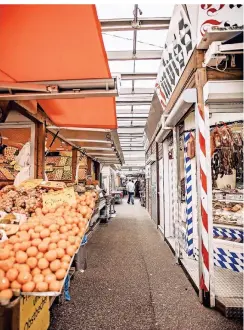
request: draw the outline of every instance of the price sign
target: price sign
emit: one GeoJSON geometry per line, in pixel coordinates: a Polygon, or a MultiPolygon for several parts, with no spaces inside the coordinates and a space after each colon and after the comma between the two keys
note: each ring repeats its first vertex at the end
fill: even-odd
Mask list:
{"type": "Polygon", "coordinates": [[[44,296],[40,297],[32,296],[23,296],[20,301],[20,311],[19,330],[47,330],[49,326],[50,319],[49,308],[49,297],[44,296]]]}
{"type": "Polygon", "coordinates": [[[50,192],[42,195],[43,201],[43,206],[49,208],[53,208],[57,207],[60,202],[63,203],[67,203],[70,205],[71,205],[76,202],[76,199],[74,189],[73,187],[69,187],[59,191],[53,192],[52,193],[50,192]]]}

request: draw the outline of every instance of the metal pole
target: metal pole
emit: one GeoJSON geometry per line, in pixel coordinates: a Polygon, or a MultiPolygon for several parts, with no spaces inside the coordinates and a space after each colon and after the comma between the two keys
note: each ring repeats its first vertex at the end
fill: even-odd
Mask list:
{"type": "Polygon", "coordinates": [[[199,297],[201,302],[208,307],[215,307],[214,267],[213,252],[213,231],[212,208],[212,189],[211,166],[210,143],[209,112],[208,107],[198,103],[196,106],[195,114],[196,120],[196,136],[197,164],[198,162],[197,170],[197,174],[199,181],[198,188],[199,202],[198,206],[199,212],[199,220],[198,224],[199,228],[199,297]]]}
{"type": "Polygon", "coordinates": [[[174,208],[175,232],[175,252],[176,262],[179,263],[180,254],[179,231],[179,215],[180,217],[179,208],[179,157],[179,128],[178,126],[173,128],[173,189],[174,189],[173,193],[174,201],[173,200],[174,208]]]}
{"type": "Polygon", "coordinates": [[[199,235],[199,298],[204,305],[208,307],[215,307],[215,301],[214,271],[213,248],[213,232],[212,209],[212,189],[211,166],[210,143],[209,109],[205,104],[203,92],[203,88],[207,81],[207,75],[206,68],[198,68],[196,72],[195,79],[197,91],[197,102],[195,111],[196,125],[196,135],[197,137],[196,142],[197,156],[198,167],[197,165],[198,191],[199,201],[198,205],[199,215],[198,219],[199,235]]]}

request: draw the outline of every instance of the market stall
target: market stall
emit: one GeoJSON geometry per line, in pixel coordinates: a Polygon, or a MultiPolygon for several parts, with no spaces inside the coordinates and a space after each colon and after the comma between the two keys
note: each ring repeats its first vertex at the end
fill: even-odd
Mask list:
{"type": "MultiPolygon", "coordinates": [[[[239,41],[242,36],[242,13],[239,7],[226,5],[220,6],[211,5],[189,6],[189,16],[180,4],[174,10],[167,39],[167,53],[163,54],[162,64],[159,71],[156,91],[163,113],[155,131],[151,136],[146,153],[146,160],[150,162],[153,145],[155,140],[162,150],[159,161],[159,188],[158,201],[161,209],[156,223],[175,253],[176,259],[186,270],[199,294],[200,301],[205,305],[220,308],[226,316],[239,316],[242,314],[243,258],[243,120],[242,112],[243,104],[243,80],[242,65],[243,53],[237,51],[239,41]],[[182,57],[182,67],[176,71],[177,59],[170,53],[173,40],[177,33],[186,35],[178,40],[177,48],[182,57]],[[212,13],[215,17],[215,21],[208,20],[212,13]],[[187,47],[183,41],[188,37],[187,47]],[[229,21],[230,17],[235,17],[235,21],[229,21]],[[171,70],[175,75],[170,75],[171,70]],[[228,25],[224,23],[228,20],[228,25]]],[[[147,206],[150,210],[150,183],[147,206]]],[[[152,182],[152,173],[149,178],[152,182]]]]}
{"type": "Polygon", "coordinates": [[[2,236],[0,261],[1,277],[0,301],[6,306],[0,308],[0,317],[4,328],[20,330],[27,328],[26,322],[33,322],[32,315],[36,314],[35,326],[46,330],[49,323],[49,296],[56,296],[60,295],[73,260],[81,249],[84,236],[99,216],[98,212],[104,202],[99,200],[100,189],[96,190],[100,172],[100,162],[121,164],[123,160],[116,129],[117,125],[114,96],[118,95],[117,78],[112,78],[108,66],[101,35],[101,30],[94,5],[70,6],[0,6],[1,17],[0,32],[5,51],[1,58],[0,82],[0,141],[2,150],[1,155],[1,216],[2,236]],[[22,169],[26,171],[25,179],[40,179],[33,184],[21,186],[22,181],[12,185],[22,169]],[[16,154],[27,145],[28,149],[24,164],[20,164],[16,154]],[[102,158],[102,147],[108,147],[111,158],[102,158]],[[54,27],[62,38],[57,37],[57,33],[49,33],[54,27]],[[36,305],[38,313],[30,308],[30,304],[36,305]],[[31,30],[35,38],[26,38],[31,30]],[[93,150],[98,153],[98,158],[89,153],[93,150]],[[20,323],[16,324],[14,314],[20,319],[20,323]],[[36,58],[42,58],[41,63],[36,63],[36,58]],[[72,32],[76,31],[75,37],[70,39],[72,32]],[[62,54],[58,63],[56,54],[62,54]],[[7,24],[10,20],[14,21],[14,25],[7,24]],[[88,42],[87,35],[94,43],[88,42]],[[88,212],[86,218],[85,208],[88,212]]]}

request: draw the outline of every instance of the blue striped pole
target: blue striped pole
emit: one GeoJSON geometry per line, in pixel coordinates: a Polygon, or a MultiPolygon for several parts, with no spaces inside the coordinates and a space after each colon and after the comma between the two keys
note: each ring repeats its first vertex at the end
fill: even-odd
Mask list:
{"type": "Polygon", "coordinates": [[[187,144],[191,136],[191,133],[187,132],[189,133],[185,133],[184,138],[184,149],[185,181],[185,187],[186,209],[186,236],[187,252],[188,256],[193,256],[193,217],[192,196],[192,175],[191,160],[187,155],[187,144]]]}

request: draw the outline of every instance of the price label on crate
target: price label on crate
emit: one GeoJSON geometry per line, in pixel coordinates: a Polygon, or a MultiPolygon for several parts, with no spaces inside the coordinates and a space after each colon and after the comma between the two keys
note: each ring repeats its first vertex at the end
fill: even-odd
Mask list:
{"type": "Polygon", "coordinates": [[[43,202],[43,206],[49,208],[53,208],[57,207],[60,203],[67,203],[70,205],[71,205],[76,202],[76,199],[74,189],[73,187],[68,187],[70,188],[65,188],[62,190],[54,192],[50,192],[45,194],[42,194],[43,202]]]}
{"type": "Polygon", "coordinates": [[[49,304],[49,297],[44,296],[40,297],[34,296],[23,296],[20,301],[20,311],[19,326],[19,330],[47,330],[49,326],[50,321],[49,304]]]}

